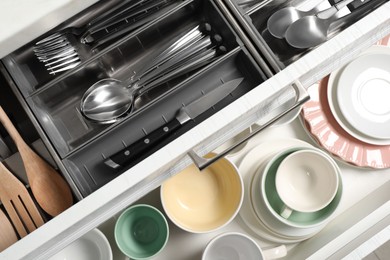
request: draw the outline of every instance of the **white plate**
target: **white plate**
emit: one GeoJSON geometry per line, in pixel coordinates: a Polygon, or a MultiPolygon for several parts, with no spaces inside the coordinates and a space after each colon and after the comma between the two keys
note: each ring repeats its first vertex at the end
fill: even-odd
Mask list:
{"type": "Polygon", "coordinates": [[[240,210],[239,215],[242,219],[244,224],[255,234],[261,239],[265,239],[272,242],[281,243],[293,243],[301,241],[308,238],[306,236],[295,238],[278,235],[268,229],[265,225],[257,216],[254,210],[250,194],[252,178],[262,163],[265,158],[283,149],[308,145],[306,142],[295,139],[278,139],[276,140],[272,140],[259,144],[245,155],[238,167],[243,178],[245,191],[244,194],[244,200],[240,210]]]}
{"type": "Polygon", "coordinates": [[[73,242],[53,256],[48,260],[76,259],[81,260],[112,260],[112,253],[110,245],[107,239],[103,233],[99,230],[95,228],[87,233],[83,236],[73,242]]]}
{"type": "Polygon", "coordinates": [[[390,104],[389,100],[390,94],[390,48],[382,46],[372,46],[369,50],[348,64],[341,73],[337,84],[336,97],[340,110],[346,120],[353,128],[367,136],[377,139],[390,139],[390,104]]]}
{"type": "Polygon", "coordinates": [[[373,138],[362,133],[357,130],[346,120],[341,111],[338,103],[336,97],[337,93],[336,93],[339,77],[345,67],[340,68],[334,71],[330,74],[327,89],[327,93],[328,103],[331,111],[338,124],[349,134],[355,138],[359,140],[369,144],[382,145],[390,145],[390,139],[381,139],[373,138]]]}

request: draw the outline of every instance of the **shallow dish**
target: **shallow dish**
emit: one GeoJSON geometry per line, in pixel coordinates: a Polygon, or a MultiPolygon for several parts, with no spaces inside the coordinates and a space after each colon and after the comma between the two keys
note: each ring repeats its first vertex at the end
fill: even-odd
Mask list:
{"type": "Polygon", "coordinates": [[[371,137],[364,134],[354,128],[345,118],[340,109],[339,105],[337,101],[336,93],[337,89],[337,84],[340,75],[344,67],[339,69],[332,72],[329,76],[328,84],[327,89],[327,97],[330,109],[335,119],[340,126],[349,134],[355,138],[369,144],[380,145],[390,145],[390,139],[380,139],[371,137]]]}
{"type": "Polygon", "coordinates": [[[262,174],[265,168],[266,164],[264,161],[264,164],[259,167],[255,174],[253,178],[250,192],[251,196],[252,206],[257,217],[262,223],[267,231],[274,236],[280,239],[281,238],[285,239],[289,241],[298,241],[307,239],[311,237],[321,230],[321,227],[307,228],[303,228],[293,227],[280,222],[276,217],[272,215],[265,202],[259,197],[261,193],[259,182],[261,184],[262,174]]]}
{"type": "Polygon", "coordinates": [[[345,66],[341,73],[337,84],[336,97],[341,111],[347,121],[358,131],[373,138],[380,139],[390,139],[390,104],[387,99],[390,95],[390,48],[383,46],[372,46],[364,53],[345,66]]]}
{"type": "Polygon", "coordinates": [[[301,140],[288,138],[290,139],[281,139],[271,140],[260,144],[255,147],[246,154],[241,161],[238,167],[243,179],[245,188],[244,199],[239,215],[242,220],[242,223],[250,229],[253,235],[271,242],[282,243],[295,243],[307,239],[309,236],[289,236],[281,235],[269,229],[257,215],[254,209],[250,194],[251,192],[251,182],[257,170],[268,157],[282,149],[286,149],[298,146],[299,147],[310,147],[311,145],[301,140]]]}
{"type": "Polygon", "coordinates": [[[237,214],[242,204],[244,193],[243,181],[236,166],[227,159],[222,158],[202,171],[192,164],[181,172],[164,182],[161,186],[161,202],[166,213],[173,223],[184,230],[195,233],[204,233],[213,231],[226,225],[232,221],[237,214]]]}
{"type": "Polygon", "coordinates": [[[74,259],[85,260],[112,260],[112,252],[111,247],[106,237],[101,231],[97,229],[93,229],[54,255],[48,259],[53,260],[74,259]]]}
{"type": "Polygon", "coordinates": [[[347,163],[360,167],[367,167],[377,169],[390,168],[390,145],[375,145],[366,143],[352,136],[343,129],[337,122],[332,113],[328,101],[327,94],[327,90],[329,75],[320,81],[319,84],[314,85],[309,88],[309,92],[311,99],[303,105],[301,116],[304,126],[317,143],[334,156],[347,163]]]}
{"type": "Polygon", "coordinates": [[[284,204],[280,197],[276,191],[275,182],[275,178],[276,172],[282,160],[295,151],[300,151],[306,149],[312,149],[319,152],[321,151],[319,149],[312,147],[295,147],[297,148],[287,149],[281,152],[271,159],[263,168],[258,170],[252,184],[252,194],[253,200],[256,201],[255,210],[260,218],[262,218],[268,225],[271,228],[278,233],[291,236],[309,236],[314,234],[323,228],[333,215],[340,202],[342,195],[342,185],[340,171],[335,162],[333,162],[339,178],[339,183],[336,195],[329,205],[319,211],[310,213],[293,211],[291,215],[287,220],[280,215],[280,212],[284,204]]]}

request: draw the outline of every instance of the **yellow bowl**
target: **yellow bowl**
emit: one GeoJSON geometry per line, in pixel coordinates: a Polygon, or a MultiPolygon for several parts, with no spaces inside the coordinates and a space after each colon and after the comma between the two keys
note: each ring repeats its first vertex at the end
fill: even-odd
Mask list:
{"type": "Polygon", "coordinates": [[[242,178],[239,173],[237,167],[226,158],[222,158],[201,172],[196,166],[191,165],[176,175],[164,182],[161,187],[161,199],[163,207],[167,215],[173,223],[184,230],[194,233],[204,233],[213,231],[226,225],[232,221],[237,214],[242,204],[244,191],[242,178]]]}

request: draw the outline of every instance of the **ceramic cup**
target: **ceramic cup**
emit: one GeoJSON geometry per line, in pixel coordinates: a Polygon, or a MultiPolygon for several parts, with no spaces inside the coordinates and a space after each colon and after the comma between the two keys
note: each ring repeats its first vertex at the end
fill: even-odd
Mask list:
{"type": "Polygon", "coordinates": [[[124,254],[132,259],[147,259],[159,253],[165,246],[168,240],[169,234],[169,229],[168,224],[163,214],[157,208],[144,204],[139,204],[130,207],[123,212],[118,219],[115,226],[115,239],[119,248],[124,254]]]}
{"type": "Polygon", "coordinates": [[[308,212],[293,211],[288,219],[282,217],[280,214],[285,204],[281,199],[276,189],[276,173],[281,163],[288,155],[301,150],[314,150],[323,153],[326,157],[327,155],[319,149],[312,147],[295,147],[283,150],[273,155],[266,161],[264,166],[261,170],[260,175],[257,182],[253,184],[259,188],[253,190],[256,193],[251,196],[255,198],[256,203],[260,203],[255,208],[257,213],[261,216],[268,226],[277,232],[280,233],[291,236],[307,236],[319,231],[329,220],[339,206],[342,196],[342,191],[343,189],[340,174],[340,170],[335,162],[331,160],[335,167],[339,180],[337,192],[334,198],[327,206],[320,210],[315,212],[308,212]]]}
{"type": "Polygon", "coordinates": [[[244,191],[242,178],[238,171],[237,167],[226,158],[222,158],[205,169],[201,172],[196,166],[191,165],[166,181],[161,186],[161,199],[164,210],[173,223],[182,229],[194,233],[204,233],[213,231],[226,225],[232,221],[237,214],[242,204],[244,191]]]}
{"type": "Polygon", "coordinates": [[[275,181],[277,193],[284,204],[279,214],[285,218],[289,218],[293,211],[306,212],[306,213],[319,211],[327,206],[333,199],[337,193],[339,182],[338,173],[335,165],[331,158],[322,152],[310,149],[306,149],[293,152],[282,160],[276,172],[275,181]]]}
{"type": "Polygon", "coordinates": [[[227,232],[229,233],[224,233],[216,237],[209,242],[204,251],[202,256],[202,260],[254,260],[273,259],[280,258],[286,256],[287,252],[286,247],[283,245],[273,248],[265,250],[262,250],[254,240],[250,237],[244,234],[235,232],[227,232]]]}

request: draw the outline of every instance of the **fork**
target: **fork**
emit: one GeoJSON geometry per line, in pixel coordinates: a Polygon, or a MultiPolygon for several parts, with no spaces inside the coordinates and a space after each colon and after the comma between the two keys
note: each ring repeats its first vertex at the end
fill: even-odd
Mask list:
{"type": "Polygon", "coordinates": [[[81,63],[92,50],[129,32],[153,20],[162,14],[158,11],[170,4],[174,0],[131,0],[129,1],[124,1],[112,10],[94,19],[90,22],[81,27],[70,27],[50,35],[39,41],[35,45],[33,49],[35,55],[39,61],[44,63],[47,71],[52,75],[72,69],[81,63]]]}
{"type": "Polygon", "coordinates": [[[19,236],[23,237],[45,223],[30,195],[23,183],[16,178],[5,166],[4,164],[0,162],[0,199],[3,204],[5,209],[9,216],[19,236]]]}

